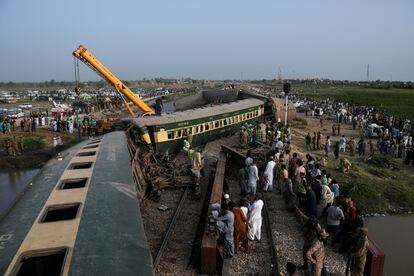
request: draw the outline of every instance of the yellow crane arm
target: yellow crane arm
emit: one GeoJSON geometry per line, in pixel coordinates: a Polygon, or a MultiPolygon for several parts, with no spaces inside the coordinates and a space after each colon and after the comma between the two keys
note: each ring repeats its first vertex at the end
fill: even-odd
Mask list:
{"type": "MultiPolygon", "coordinates": [[[[143,113],[143,115],[151,115],[155,114],[153,110],[143,101],[118,78],[109,70],[90,52],[81,44],[73,53],[74,56],[83,62],[90,67],[99,74],[105,79],[112,84],[117,91],[126,97],[136,105],[143,113]]],[[[134,118],[135,115],[130,106],[124,101],[127,108],[130,113],[134,118]]]]}

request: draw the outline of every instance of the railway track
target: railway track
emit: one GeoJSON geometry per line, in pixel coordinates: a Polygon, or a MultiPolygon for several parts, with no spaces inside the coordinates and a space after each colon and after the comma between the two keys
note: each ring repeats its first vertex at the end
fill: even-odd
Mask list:
{"type": "Polygon", "coordinates": [[[175,211],[170,224],[163,238],[163,241],[154,259],[154,270],[156,275],[197,275],[199,271],[197,266],[200,258],[201,236],[202,238],[203,228],[199,226],[206,220],[202,216],[202,212],[205,202],[208,186],[211,181],[210,176],[213,164],[209,158],[205,158],[206,165],[208,166],[205,171],[205,175],[201,180],[201,196],[196,198],[190,188],[186,188],[175,211]]]}
{"type": "Polygon", "coordinates": [[[180,215],[181,212],[184,205],[184,203],[187,198],[188,191],[188,187],[186,187],[182,195],[178,205],[175,211],[172,219],[168,227],[167,231],[162,240],[162,242],[154,259],[154,268],[157,268],[163,254],[168,242],[171,235],[173,229],[176,223],[177,219],[180,215]]]}
{"type": "Polygon", "coordinates": [[[203,200],[193,197],[192,193],[187,189],[182,198],[171,222],[162,244],[155,259],[154,264],[156,275],[196,275],[198,271],[195,267],[191,265],[191,260],[195,242],[196,242],[198,226],[200,222],[201,210],[202,210],[203,200]]]}
{"type": "MultiPolygon", "coordinates": [[[[263,196],[264,206],[262,212],[262,233],[260,242],[256,241],[251,242],[251,249],[248,253],[241,251],[230,261],[224,262],[223,272],[230,275],[279,275],[279,270],[275,239],[274,234],[275,232],[273,228],[275,217],[270,215],[269,206],[270,204],[267,196],[263,196]]],[[[231,177],[233,179],[229,181],[229,192],[231,197],[235,200],[239,199],[239,187],[235,178],[238,176],[233,173],[231,177]]],[[[233,156],[239,159],[242,165],[244,162],[245,154],[228,147],[223,147],[233,156]]]]}
{"type": "MultiPolygon", "coordinates": [[[[279,275],[279,269],[277,253],[276,248],[276,243],[273,234],[274,232],[272,228],[273,223],[271,219],[270,220],[269,204],[267,199],[266,201],[266,196],[263,196],[264,206],[263,211],[263,215],[265,222],[265,227],[268,239],[272,261],[273,267],[272,266],[273,275],[279,275]]],[[[275,221],[275,216],[272,216],[274,219],[275,221]]]]}
{"type": "Polygon", "coordinates": [[[147,201],[143,204],[141,204],[141,211],[146,234],[146,237],[150,247],[153,260],[155,260],[162,245],[166,234],[179,204],[185,191],[186,190],[180,189],[178,190],[164,190],[159,202],[155,202],[150,200],[147,201]],[[164,211],[159,210],[158,207],[163,205],[169,208],[164,211]]]}

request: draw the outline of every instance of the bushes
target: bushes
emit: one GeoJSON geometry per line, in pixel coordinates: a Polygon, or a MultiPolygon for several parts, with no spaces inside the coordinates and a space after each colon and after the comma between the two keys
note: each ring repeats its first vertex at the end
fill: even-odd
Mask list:
{"type": "Polygon", "coordinates": [[[38,136],[31,136],[29,137],[24,137],[23,139],[24,151],[34,151],[43,149],[45,146],[44,137],[38,136]]]}

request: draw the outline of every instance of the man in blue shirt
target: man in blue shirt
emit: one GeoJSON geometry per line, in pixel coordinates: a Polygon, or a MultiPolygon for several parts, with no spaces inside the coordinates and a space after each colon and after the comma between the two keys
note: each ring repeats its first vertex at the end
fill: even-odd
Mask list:
{"type": "Polygon", "coordinates": [[[225,246],[230,257],[233,257],[234,255],[234,215],[231,210],[229,204],[222,204],[222,210],[223,216],[219,217],[217,217],[217,227],[222,234],[223,234],[225,242],[225,246]]]}

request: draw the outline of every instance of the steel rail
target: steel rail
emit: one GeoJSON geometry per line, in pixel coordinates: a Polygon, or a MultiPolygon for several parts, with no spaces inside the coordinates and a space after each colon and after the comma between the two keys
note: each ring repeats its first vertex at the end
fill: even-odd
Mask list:
{"type": "Polygon", "coordinates": [[[184,192],[176,209],[173,217],[170,223],[167,231],[165,235],[162,243],[158,251],[153,266],[154,264],[154,270],[158,265],[160,261],[165,249],[171,235],[173,229],[176,223],[177,219],[181,213],[185,201],[187,197],[189,187],[186,187],[184,192]]]}

